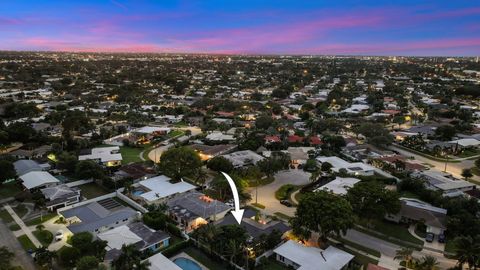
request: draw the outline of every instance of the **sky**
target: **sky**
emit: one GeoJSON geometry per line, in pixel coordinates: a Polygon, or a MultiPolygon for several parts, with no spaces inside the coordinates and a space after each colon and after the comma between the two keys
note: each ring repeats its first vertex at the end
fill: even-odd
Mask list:
{"type": "Polygon", "coordinates": [[[480,0],[437,0],[433,1],[411,0],[328,0],[192,0],[188,1],[160,0],[104,0],[62,1],[36,0],[0,1],[0,50],[76,51],[81,52],[139,52],[184,53],[249,54],[382,55],[431,56],[480,56],[480,0]]]}

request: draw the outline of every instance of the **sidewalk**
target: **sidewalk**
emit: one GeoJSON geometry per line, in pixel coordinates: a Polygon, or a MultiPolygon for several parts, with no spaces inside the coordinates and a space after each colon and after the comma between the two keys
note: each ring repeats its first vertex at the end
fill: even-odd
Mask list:
{"type": "Polygon", "coordinates": [[[7,212],[11,215],[15,222],[19,225],[21,229],[38,249],[40,247],[42,246],[40,242],[38,240],[32,233],[31,231],[14,211],[11,207],[10,205],[6,204],[4,207],[7,212]]]}

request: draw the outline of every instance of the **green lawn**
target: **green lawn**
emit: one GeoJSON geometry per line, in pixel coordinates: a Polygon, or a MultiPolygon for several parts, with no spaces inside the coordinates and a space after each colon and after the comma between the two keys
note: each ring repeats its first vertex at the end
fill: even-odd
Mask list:
{"type": "Polygon", "coordinates": [[[21,204],[17,205],[17,206],[13,208],[14,212],[21,218],[26,214],[27,214],[28,210],[25,205],[21,204]]]}
{"type": "Polygon", "coordinates": [[[48,214],[44,214],[42,217],[38,217],[29,221],[28,221],[24,223],[28,226],[32,226],[41,224],[49,220],[58,216],[57,213],[46,213],[48,214]]]}
{"type": "Polygon", "coordinates": [[[478,149],[467,149],[465,150],[461,153],[458,155],[456,156],[462,158],[470,157],[478,155],[480,155],[480,150],[478,149]]]}
{"type": "Polygon", "coordinates": [[[11,231],[15,231],[20,230],[20,226],[16,223],[14,224],[9,226],[9,228],[11,231]]]}
{"type": "Polygon", "coordinates": [[[283,213],[280,212],[276,212],[273,214],[281,219],[286,220],[284,221],[289,221],[292,217],[289,216],[283,213]]]}
{"type": "Polygon", "coordinates": [[[376,257],[380,258],[381,254],[382,253],[377,250],[367,247],[364,246],[340,237],[336,237],[335,239],[339,241],[345,245],[349,246],[353,248],[367,253],[376,257]]]}
{"type": "Polygon", "coordinates": [[[287,184],[282,186],[275,192],[275,196],[277,200],[290,200],[290,194],[299,189],[301,187],[299,186],[298,186],[290,184],[287,184]]]}
{"type": "Polygon", "coordinates": [[[5,210],[1,210],[0,213],[0,219],[1,219],[6,223],[14,222],[13,221],[13,219],[9,213],[5,210]]]}
{"type": "MultiPolygon", "coordinates": [[[[403,225],[391,222],[384,220],[375,220],[371,222],[373,226],[370,230],[381,234],[386,235],[392,238],[397,239],[411,243],[415,245],[419,245],[423,246],[424,242],[415,237],[408,232],[408,228],[403,225]]],[[[368,227],[366,220],[360,220],[358,223],[364,227],[368,227]]],[[[363,232],[371,234],[369,230],[360,230],[363,232]]],[[[391,242],[392,239],[383,239],[391,242]]]]}
{"type": "Polygon", "coordinates": [[[138,162],[142,162],[141,158],[139,156],[142,151],[146,149],[145,148],[141,148],[126,146],[121,146],[120,148],[120,152],[122,155],[122,164],[125,164],[138,162]]]}
{"type": "Polygon", "coordinates": [[[50,231],[46,230],[40,230],[42,231],[36,230],[34,231],[33,232],[34,236],[38,239],[43,246],[48,247],[51,243],[53,240],[53,235],[50,231]]]}
{"type": "Polygon", "coordinates": [[[266,262],[268,263],[264,265],[258,267],[258,269],[267,270],[284,270],[291,269],[286,266],[275,260],[275,256],[273,255],[271,256],[270,256],[266,262]]]}
{"type": "Polygon", "coordinates": [[[182,130],[172,130],[169,134],[168,132],[168,137],[171,138],[177,137],[180,136],[182,136],[186,133],[182,130]]]}
{"type": "Polygon", "coordinates": [[[79,187],[81,191],[81,195],[88,199],[90,199],[98,197],[110,193],[102,187],[98,185],[94,182],[93,182],[91,183],[90,183],[78,186],[78,189],[79,187]]]}
{"type": "Polygon", "coordinates": [[[22,236],[17,237],[18,240],[24,249],[25,250],[27,251],[31,249],[31,250],[35,250],[36,248],[35,246],[28,237],[29,236],[24,235],[20,235],[22,236]]]}
{"type": "Polygon", "coordinates": [[[257,208],[261,209],[265,209],[265,206],[263,204],[257,203],[252,203],[251,205],[257,208]]]}
{"type": "Polygon", "coordinates": [[[9,197],[13,197],[17,194],[21,192],[21,188],[18,186],[16,182],[12,182],[6,184],[0,185],[0,199],[4,199],[9,197]]]}
{"type": "Polygon", "coordinates": [[[210,270],[222,270],[229,269],[226,267],[228,267],[227,263],[226,263],[222,261],[218,262],[213,260],[206,254],[201,250],[193,247],[189,247],[182,251],[184,252],[202,264],[210,270]]]}

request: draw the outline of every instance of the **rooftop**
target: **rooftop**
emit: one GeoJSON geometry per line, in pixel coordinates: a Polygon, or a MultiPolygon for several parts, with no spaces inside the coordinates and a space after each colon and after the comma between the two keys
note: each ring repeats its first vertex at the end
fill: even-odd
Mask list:
{"type": "Polygon", "coordinates": [[[182,193],[193,190],[197,187],[186,182],[182,181],[175,183],[170,182],[171,180],[169,177],[162,175],[154,177],[139,182],[139,185],[148,189],[148,191],[139,195],[147,201],[154,201],[171,196],[175,194],[182,193]]]}

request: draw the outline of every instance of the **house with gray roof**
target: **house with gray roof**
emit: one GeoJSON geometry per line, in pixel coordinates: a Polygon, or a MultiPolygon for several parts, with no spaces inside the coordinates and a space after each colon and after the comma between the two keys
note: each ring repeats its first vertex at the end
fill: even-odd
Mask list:
{"type": "MultiPolygon", "coordinates": [[[[284,234],[292,229],[282,221],[276,220],[269,220],[261,218],[257,218],[257,214],[254,210],[246,208],[244,212],[243,218],[240,226],[244,227],[249,235],[252,239],[256,239],[263,234],[267,235],[271,233],[275,230],[283,234],[284,234]]],[[[215,223],[216,225],[221,226],[230,225],[234,225],[238,224],[236,220],[232,214],[228,214],[222,220],[215,223]]]]}
{"type": "Polygon", "coordinates": [[[140,217],[140,214],[132,208],[124,206],[114,199],[108,198],[110,199],[106,199],[72,207],[64,210],[60,209],[58,214],[64,217],[67,223],[67,228],[73,233],[77,233],[87,231],[96,234],[130,223],[140,217]]]}
{"type": "Polygon", "coordinates": [[[20,176],[33,171],[43,171],[47,168],[44,166],[42,166],[37,162],[33,160],[18,160],[18,161],[13,162],[14,168],[18,176],[20,176]]]}
{"type": "Polygon", "coordinates": [[[50,211],[76,203],[80,201],[80,189],[75,187],[70,187],[64,184],[48,187],[40,190],[45,198],[46,202],[45,201],[46,206],[50,211]]]}
{"type": "Polygon", "coordinates": [[[184,227],[185,231],[189,232],[201,225],[213,221],[221,220],[232,208],[224,203],[209,197],[202,193],[195,191],[180,194],[171,199],[167,203],[170,214],[174,219],[184,227]]]}
{"type": "Polygon", "coordinates": [[[144,252],[148,251],[155,252],[162,248],[169,246],[170,235],[160,230],[156,231],[150,228],[141,222],[133,222],[135,223],[126,224],[104,232],[98,234],[97,237],[102,240],[107,241],[105,261],[113,261],[121,255],[121,249],[123,245],[134,245],[140,251],[144,252]]]}

